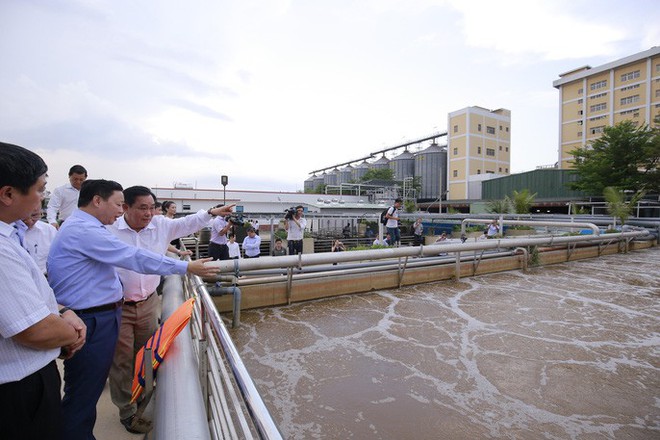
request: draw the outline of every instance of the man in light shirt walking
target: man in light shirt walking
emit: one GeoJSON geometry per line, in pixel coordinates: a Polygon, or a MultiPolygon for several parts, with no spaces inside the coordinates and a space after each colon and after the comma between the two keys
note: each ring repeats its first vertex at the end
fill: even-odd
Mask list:
{"type": "Polygon", "coordinates": [[[77,207],[79,194],[82,183],[87,179],[87,171],[82,165],[75,165],[69,169],[69,183],[54,189],[52,193],[47,208],[47,219],[49,223],[58,229],[61,222],[65,221],[77,207]]]}

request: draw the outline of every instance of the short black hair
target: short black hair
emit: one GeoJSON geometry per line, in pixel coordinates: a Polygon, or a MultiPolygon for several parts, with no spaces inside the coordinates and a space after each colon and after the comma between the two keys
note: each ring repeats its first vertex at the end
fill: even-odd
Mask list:
{"type": "Polygon", "coordinates": [[[395,203],[402,203],[402,199],[400,198],[396,198],[394,202],[395,203]]]}
{"type": "Polygon", "coordinates": [[[234,238],[235,236],[235,234],[234,233],[230,233],[227,235],[228,239],[234,238]]]}
{"type": "Polygon", "coordinates": [[[27,194],[30,188],[36,183],[40,176],[44,175],[48,169],[47,165],[39,155],[22,147],[17,145],[0,142],[0,187],[9,186],[16,188],[23,194],[27,194]]]}
{"type": "Polygon", "coordinates": [[[123,188],[118,182],[102,179],[85,180],[82,185],[80,190],[78,202],[78,207],[87,207],[92,201],[94,196],[99,196],[104,200],[108,200],[108,198],[112,196],[115,191],[123,191],[123,188]]]}
{"type": "Polygon", "coordinates": [[[74,174],[85,174],[83,175],[87,176],[87,170],[81,165],[75,165],[71,167],[69,171],[68,176],[72,176],[74,174]]]}
{"type": "Polygon", "coordinates": [[[162,203],[157,201],[156,199],[155,201],[155,207],[156,209],[160,209],[162,207],[162,203]]]}
{"type": "Polygon", "coordinates": [[[135,202],[137,197],[144,196],[151,196],[156,203],[156,197],[150,189],[146,187],[142,186],[133,186],[123,190],[125,204],[126,203],[128,206],[132,206],[135,202]]]}
{"type": "Polygon", "coordinates": [[[278,237],[278,238],[275,239],[275,242],[282,242],[282,239],[278,237]]]}
{"type": "Polygon", "coordinates": [[[304,211],[304,207],[302,205],[298,205],[297,207],[296,205],[296,210],[299,209],[303,209],[304,211]]]}

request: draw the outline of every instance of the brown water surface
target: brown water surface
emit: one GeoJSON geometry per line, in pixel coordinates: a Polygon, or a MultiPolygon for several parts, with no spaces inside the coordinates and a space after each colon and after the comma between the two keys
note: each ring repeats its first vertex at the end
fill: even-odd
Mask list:
{"type": "Polygon", "coordinates": [[[486,438],[547,439],[660,439],[660,248],[631,253],[512,272],[343,297],[283,307],[242,312],[240,327],[231,334],[258,388],[286,439],[469,439],[486,438]]]}

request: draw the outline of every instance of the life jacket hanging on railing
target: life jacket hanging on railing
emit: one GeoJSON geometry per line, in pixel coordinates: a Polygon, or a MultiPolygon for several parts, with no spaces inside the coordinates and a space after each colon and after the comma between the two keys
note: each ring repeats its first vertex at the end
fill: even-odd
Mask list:
{"type": "Polygon", "coordinates": [[[166,353],[169,347],[176,337],[188,323],[192,315],[195,297],[189,299],[176,309],[172,315],[156,330],[152,336],[138,352],[136,356],[135,365],[135,373],[132,386],[132,394],[131,403],[135,402],[142,392],[145,386],[144,371],[144,354],[145,348],[151,348],[153,353],[153,364],[154,376],[158,367],[163,360],[166,353]]]}

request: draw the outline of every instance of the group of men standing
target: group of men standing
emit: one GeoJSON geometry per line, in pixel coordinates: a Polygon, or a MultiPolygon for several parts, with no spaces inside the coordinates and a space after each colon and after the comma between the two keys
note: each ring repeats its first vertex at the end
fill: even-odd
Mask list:
{"type": "Polygon", "coordinates": [[[37,154],[18,146],[0,142],[0,278],[0,295],[3,305],[0,310],[0,433],[8,438],[43,439],[93,439],[97,403],[109,374],[112,400],[119,409],[121,422],[129,432],[142,433],[151,430],[151,423],[135,416],[136,406],[129,403],[135,354],[152,334],[158,323],[157,298],[154,294],[161,275],[192,273],[202,276],[212,276],[217,269],[204,266],[207,259],[186,262],[164,256],[170,241],[201,229],[215,216],[225,216],[231,212],[231,207],[213,208],[181,219],[168,219],[162,216],[154,217],[156,198],[148,188],[139,186],[123,189],[119,183],[103,179],[87,180],[84,168],[72,168],[69,174],[70,184],[55,190],[53,210],[59,211],[61,224],[50,210],[48,220],[58,231],[53,239],[47,259],[47,278],[29,253],[30,245],[25,244],[25,227],[20,220],[30,218],[44,198],[48,166],[37,154]],[[60,400],[60,377],[54,360],[59,356],[64,358],[64,397],[60,400]],[[73,208],[71,200],[76,191],[78,196],[73,208]]]}

